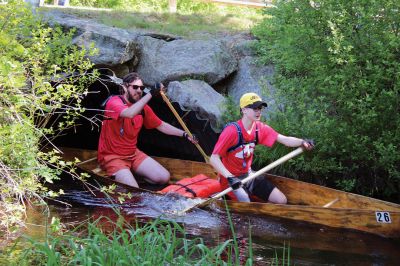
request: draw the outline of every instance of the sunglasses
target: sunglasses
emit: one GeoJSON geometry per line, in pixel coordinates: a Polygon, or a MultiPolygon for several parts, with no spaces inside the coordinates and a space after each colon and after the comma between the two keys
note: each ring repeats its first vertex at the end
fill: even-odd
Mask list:
{"type": "Polygon", "coordinates": [[[260,107],[253,108],[249,108],[252,109],[254,111],[262,111],[264,108],[264,106],[260,106],[260,107]]]}
{"type": "Polygon", "coordinates": [[[139,89],[143,91],[145,88],[145,86],[133,85],[129,85],[128,88],[131,87],[135,90],[138,90],[139,89]]]}

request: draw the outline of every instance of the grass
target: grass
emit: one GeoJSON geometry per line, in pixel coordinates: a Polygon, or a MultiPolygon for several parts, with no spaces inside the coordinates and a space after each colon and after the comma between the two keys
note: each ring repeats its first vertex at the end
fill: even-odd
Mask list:
{"type": "Polygon", "coordinates": [[[280,255],[278,255],[278,253],[275,249],[275,256],[272,261],[272,264],[275,265],[280,265],[284,266],[285,265],[289,266],[291,265],[290,256],[290,245],[286,246],[284,242],[284,245],[282,249],[282,254],[280,255]]]}
{"type": "MultiPolygon", "coordinates": [[[[126,29],[140,29],[151,30],[160,33],[166,33],[180,35],[187,37],[191,37],[197,33],[218,34],[230,34],[245,31],[249,31],[253,26],[261,21],[262,17],[262,10],[243,7],[222,6],[208,3],[204,4],[204,8],[199,8],[195,9],[187,8],[176,13],[170,13],[162,8],[152,7],[142,8],[134,5],[128,8],[103,10],[99,9],[75,8],[63,8],[58,10],[63,12],[75,15],[79,17],[93,19],[105,25],[126,29]]],[[[49,10],[49,7],[42,7],[42,9],[49,10]]]]}
{"type": "MultiPolygon", "coordinates": [[[[214,243],[205,242],[202,238],[187,235],[183,226],[175,222],[158,219],[142,224],[137,223],[133,224],[126,221],[116,208],[114,211],[117,216],[111,218],[102,216],[93,221],[86,221],[77,226],[68,229],[58,218],[53,218],[50,224],[46,224],[45,237],[40,239],[36,238],[27,238],[27,241],[14,242],[14,246],[0,252],[0,265],[16,265],[20,266],[41,265],[55,266],[64,265],[192,265],[254,265],[251,231],[251,225],[249,229],[248,243],[244,246],[237,240],[231,215],[227,204],[226,211],[232,235],[229,239],[222,242],[214,243]]],[[[280,255],[276,250],[274,256],[269,262],[273,265],[290,265],[290,246],[284,246],[280,255]]]]}
{"type": "MultiPolygon", "coordinates": [[[[86,220],[78,223],[62,224],[59,218],[53,217],[50,224],[47,223],[48,219],[47,213],[45,220],[44,237],[33,236],[21,238],[10,247],[0,250],[0,265],[16,265],[20,266],[41,265],[55,266],[64,265],[188,265],[253,265],[254,259],[252,235],[250,222],[247,240],[243,242],[238,240],[233,221],[228,205],[225,204],[226,212],[231,234],[223,240],[209,240],[187,235],[185,229],[182,225],[171,220],[167,221],[160,218],[149,222],[141,223],[137,221],[133,223],[123,217],[119,209],[114,208],[111,217],[102,216],[93,221],[86,220]]],[[[272,265],[290,265],[290,247],[284,245],[281,253],[276,251],[274,255],[268,262],[272,265]]],[[[104,195],[110,199],[110,203],[114,201],[112,196],[104,195]]]]}
{"type": "Polygon", "coordinates": [[[29,245],[24,245],[25,249],[15,257],[9,255],[8,265],[137,265],[236,265],[234,252],[237,248],[232,240],[228,240],[213,247],[208,247],[201,238],[191,239],[187,238],[183,227],[176,223],[158,220],[142,225],[134,225],[124,224],[122,216],[117,223],[112,221],[106,217],[102,217],[93,222],[90,222],[65,233],[58,231],[48,235],[44,241],[31,240],[29,245]],[[107,227],[103,226],[107,221],[107,227]]]}

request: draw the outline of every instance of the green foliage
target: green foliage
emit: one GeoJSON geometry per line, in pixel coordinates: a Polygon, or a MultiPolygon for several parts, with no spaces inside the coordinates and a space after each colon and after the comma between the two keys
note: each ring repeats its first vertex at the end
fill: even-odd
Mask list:
{"type": "MultiPolygon", "coordinates": [[[[167,12],[169,8],[169,0],[148,0],[144,1],[136,0],[71,0],[69,4],[76,6],[94,7],[101,8],[111,8],[116,9],[121,8],[131,10],[143,11],[160,12],[167,12]]],[[[177,0],[177,10],[182,13],[204,12],[211,11],[215,11],[216,7],[215,4],[198,1],[186,0],[177,0]]]]}
{"type": "Polygon", "coordinates": [[[225,110],[221,118],[222,124],[224,127],[227,123],[239,120],[241,117],[240,108],[238,104],[232,99],[234,98],[227,96],[225,101],[223,109],[225,110]]]}
{"type": "Polygon", "coordinates": [[[279,256],[277,251],[275,249],[275,257],[273,258],[272,265],[278,265],[276,266],[282,265],[282,266],[286,265],[290,266],[291,265],[290,260],[290,245],[286,246],[286,243],[284,243],[284,245],[282,249],[282,254],[279,256]]]}
{"type": "Polygon", "coordinates": [[[257,48],[263,63],[273,63],[276,68],[276,84],[281,103],[285,106],[284,112],[276,114],[271,124],[284,134],[314,138],[317,142],[317,148],[309,157],[296,160],[287,172],[305,171],[304,175],[315,176],[325,176],[327,180],[319,180],[331,184],[336,183],[339,187],[370,195],[392,196],[400,192],[400,161],[399,144],[400,140],[399,89],[400,81],[399,77],[400,69],[399,53],[400,49],[400,30],[399,1],[385,1],[384,5],[381,1],[367,0],[360,1],[336,0],[323,0],[318,2],[295,0],[293,1],[276,1],[276,8],[266,10],[266,19],[254,29],[254,34],[260,39],[257,48]]]}
{"type": "Polygon", "coordinates": [[[65,129],[72,126],[77,116],[81,116],[84,110],[80,104],[83,96],[86,92],[86,86],[96,78],[96,73],[86,73],[93,66],[85,57],[85,52],[72,45],[72,33],[65,34],[58,28],[54,29],[48,28],[40,19],[32,14],[30,9],[25,8],[23,1],[9,1],[8,5],[0,5],[0,129],[0,211],[4,213],[0,226],[1,230],[11,231],[14,225],[19,224],[25,200],[35,198],[40,200],[44,197],[57,194],[47,190],[41,184],[56,179],[62,168],[70,169],[73,173],[73,163],[62,162],[56,152],[41,152],[42,147],[49,144],[51,140],[65,129]]]}
{"type": "Polygon", "coordinates": [[[70,0],[70,5],[75,6],[95,7],[100,8],[117,8],[123,6],[124,2],[127,2],[123,0],[70,0]]]}
{"type": "Polygon", "coordinates": [[[46,241],[42,242],[31,239],[20,256],[12,258],[15,264],[30,265],[64,265],[68,264],[77,265],[235,265],[234,255],[230,252],[234,247],[231,239],[208,248],[201,238],[191,239],[187,238],[184,228],[177,223],[158,220],[142,225],[133,226],[124,222],[123,216],[115,222],[106,217],[101,217],[95,221],[86,223],[72,231],[61,233],[62,229],[57,219],[53,219],[52,224],[53,233],[48,235],[46,241]],[[106,229],[103,224],[108,224],[106,229]]]}
{"type": "Polygon", "coordinates": [[[187,14],[196,13],[214,13],[218,11],[218,7],[214,4],[209,2],[196,1],[190,0],[177,0],[177,10],[181,13],[187,14]]]}
{"type": "MultiPolygon", "coordinates": [[[[83,9],[63,9],[63,12],[72,13],[77,16],[94,18],[107,25],[122,28],[136,28],[149,29],[163,33],[184,35],[193,37],[194,32],[208,33],[208,34],[221,32],[225,33],[228,31],[249,30],[255,23],[261,19],[261,10],[252,8],[225,6],[218,5],[201,1],[189,0],[181,0],[177,1],[177,13],[169,13],[168,0],[157,1],[151,0],[140,1],[134,0],[122,0],[112,4],[107,1],[108,7],[113,9],[107,11],[83,9]]],[[[71,1],[71,5],[83,6],[106,7],[99,4],[95,0],[89,3],[81,1],[71,1]]]]}

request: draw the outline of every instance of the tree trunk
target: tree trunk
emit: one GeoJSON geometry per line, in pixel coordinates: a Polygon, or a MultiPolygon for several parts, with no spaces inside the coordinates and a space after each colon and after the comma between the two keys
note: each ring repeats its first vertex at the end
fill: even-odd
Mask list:
{"type": "Polygon", "coordinates": [[[172,13],[176,13],[177,11],[177,0],[169,0],[169,12],[172,13]]]}

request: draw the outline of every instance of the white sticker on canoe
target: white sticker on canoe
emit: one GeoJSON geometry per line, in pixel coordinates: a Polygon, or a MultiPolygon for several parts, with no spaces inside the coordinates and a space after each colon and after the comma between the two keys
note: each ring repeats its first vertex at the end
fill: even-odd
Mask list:
{"type": "Polygon", "coordinates": [[[376,211],[375,213],[376,215],[376,219],[378,223],[391,223],[391,219],[390,214],[389,212],[380,211],[376,211]]]}

